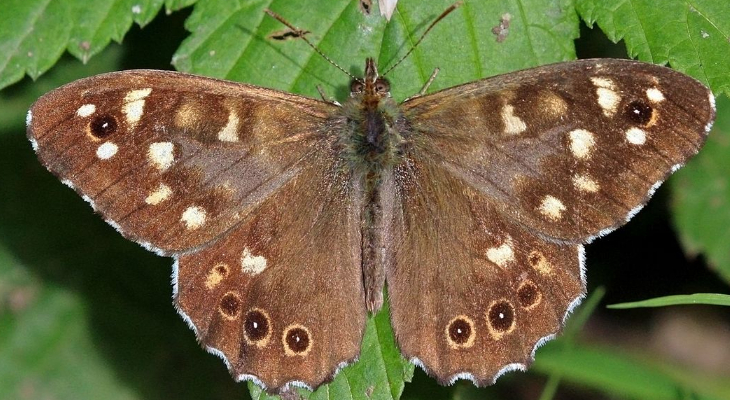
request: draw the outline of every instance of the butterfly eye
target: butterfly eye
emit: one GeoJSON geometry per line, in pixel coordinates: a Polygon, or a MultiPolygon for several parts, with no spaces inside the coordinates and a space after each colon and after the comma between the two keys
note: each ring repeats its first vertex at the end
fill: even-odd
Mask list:
{"type": "Polygon", "coordinates": [[[90,128],[90,133],[95,137],[101,139],[105,138],[113,134],[117,131],[118,127],[116,120],[113,116],[107,115],[95,117],[89,126],[90,128]]]}
{"type": "Polygon", "coordinates": [[[389,92],[390,89],[389,84],[386,80],[380,79],[378,79],[375,83],[375,87],[376,93],[385,93],[389,92]]]}
{"type": "Polygon", "coordinates": [[[364,89],[364,84],[362,81],[358,80],[353,80],[351,84],[351,88],[350,89],[351,93],[362,93],[364,89]]]}

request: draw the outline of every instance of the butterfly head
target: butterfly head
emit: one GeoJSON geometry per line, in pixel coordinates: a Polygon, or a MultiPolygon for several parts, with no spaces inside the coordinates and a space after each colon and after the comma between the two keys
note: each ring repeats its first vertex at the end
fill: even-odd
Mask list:
{"type": "Polygon", "coordinates": [[[366,99],[378,99],[390,97],[390,85],[387,79],[380,77],[375,62],[372,58],[366,58],[365,77],[353,79],[350,86],[350,93],[351,97],[362,97],[366,99]]]}

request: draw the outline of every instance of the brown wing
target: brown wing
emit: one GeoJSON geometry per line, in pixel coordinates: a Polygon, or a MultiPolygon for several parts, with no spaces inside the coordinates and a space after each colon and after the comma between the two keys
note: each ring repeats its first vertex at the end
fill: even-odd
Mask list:
{"type": "Polygon", "coordinates": [[[389,234],[398,239],[392,248],[393,262],[386,272],[393,325],[400,348],[407,357],[418,361],[442,383],[466,377],[481,385],[492,383],[501,373],[528,365],[537,346],[561,330],[564,318],[584,294],[582,244],[623,224],[645,203],[657,185],[701,147],[714,117],[714,100],[709,90],[693,79],[663,67],[621,60],[591,60],[552,65],[492,78],[407,101],[402,108],[412,128],[406,162],[394,171],[394,184],[384,190],[394,204],[389,234]]]}
{"type": "Polygon", "coordinates": [[[576,305],[585,293],[582,245],[549,242],[499,212],[483,194],[466,185],[440,166],[425,158],[411,166],[398,169],[395,173],[409,183],[396,191],[396,202],[399,206],[394,214],[393,236],[400,243],[395,252],[394,267],[386,271],[393,327],[401,352],[437,378],[441,384],[449,384],[458,378],[469,378],[479,385],[491,384],[501,373],[514,368],[524,369],[531,362],[536,346],[559,331],[566,313],[576,305]]]}
{"type": "Polygon", "coordinates": [[[485,195],[504,214],[535,231],[554,239],[580,243],[607,232],[623,224],[645,203],[657,185],[699,150],[705,140],[714,117],[714,98],[708,88],[690,77],[664,67],[626,60],[597,59],[556,64],[496,77],[453,88],[406,102],[402,108],[418,133],[424,156],[436,157],[438,164],[485,195]]]}
{"type": "Polygon", "coordinates": [[[332,377],[338,367],[357,358],[366,318],[360,261],[360,208],[358,193],[352,193],[349,174],[335,155],[332,142],[337,137],[325,134],[325,120],[336,108],[327,103],[262,88],[182,74],[157,71],[129,71],[93,77],[71,83],[41,98],[29,112],[28,135],[46,167],[87,199],[104,218],[131,239],[164,253],[176,256],[174,283],[175,305],[207,349],[223,358],[236,379],[253,379],[275,392],[293,382],[315,387],[332,377]]]}
{"type": "Polygon", "coordinates": [[[172,72],[142,70],[104,74],[73,82],[40,98],[28,113],[28,135],[44,165],[91,203],[97,211],[126,237],[166,254],[197,248],[224,233],[300,172],[302,160],[319,146],[323,138],[320,128],[333,106],[323,102],[263,88],[172,72]]]}
{"type": "Polygon", "coordinates": [[[337,167],[329,167],[326,160],[311,160],[299,175],[266,200],[247,218],[218,242],[196,253],[180,256],[175,275],[175,301],[181,313],[193,326],[200,341],[211,351],[223,357],[232,373],[238,380],[255,379],[271,391],[277,391],[290,382],[301,382],[312,388],[332,378],[338,367],[358,357],[366,316],[360,257],[360,204],[354,204],[348,180],[337,167]]]}

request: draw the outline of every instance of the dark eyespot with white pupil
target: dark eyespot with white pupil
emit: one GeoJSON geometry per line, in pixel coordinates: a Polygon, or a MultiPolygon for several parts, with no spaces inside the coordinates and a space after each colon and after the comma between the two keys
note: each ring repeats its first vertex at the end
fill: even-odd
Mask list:
{"type": "Polygon", "coordinates": [[[634,123],[644,125],[648,123],[651,120],[653,112],[653,108],[643,100],[634,100],[628,104],[626,110],[625,114],[628,119],[634,123]]]}
{"type": "Polygon", "coordinates": [[[285,341],[287,346],[292,352],[297,353],[302,353],[306,352],[309,347],[310,343],[310,339],[307,331],[300,327],[296,327],[289,330],[286,334],[285,341]]]}
{"type": "Polygon", "coordinates": [[[498,332],[504,332],[509,330],[513,325],[515,316],[513,307],[508,301],[500,301],[491,306],[488,312],[488,322],[493,329],[498,332]]]}
{"type": "Polygon", "coordinates": [[[269,319],[261,311],[255,310],[247,312],[244,322],[244,328],[246,336],[252,341],[256,342],[264,339],[268,336],[270,329],[269,319]]]}
{"type": "Polygon", "coordinates": [[[448,333],[451,340],[458,344],[463,344],[467,343],[472,334],[472,328],[468,321],[458,318],[451,322],[448,328],[448,333]]]}
{"type": "Polygon", "coordinates": [[[101,139],[106,138],[117,132],[118,126],[116,119],[110,115],[101,115],[94,118],[90,123],[90,133],[95,137],[101,139]]]}

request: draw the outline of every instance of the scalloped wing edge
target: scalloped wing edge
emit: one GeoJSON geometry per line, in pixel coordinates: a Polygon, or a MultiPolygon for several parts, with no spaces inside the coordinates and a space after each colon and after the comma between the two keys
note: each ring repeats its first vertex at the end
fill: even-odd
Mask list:
{"type": "MultiPolygon", "coordinates": [[[[498,371],[486,385],[482,384],[476,379],[472,373],[466,372],[458,372],[452,375],[445,381],[447,385],[453,385],[459,380],[466,380],[471,381],[477,387],[493,385],[499,378],[507,373],[514,371],[520,371],[524,372],[528,370],[530,364],[534,361],[536,352],[541,347],[546,343],[556,338],[562,330],[568,318],[581,303],[587,294],[583,291],[570,302],[564,314],[558,330],[547,335],[537,340],[526,362],[516,362],[507,364],[498,371]]],[[[587,283],[585,266],[586,258],[584,245],[578,245],[578,254],[581,285],[585,288],[587,283]]],[[[409,361],[423,370],[428,376],[433,376],[423,362],[416,357],[412,357],[409,361]]]]}
{"type": "MultiPolygon", "coordinates": [[[[234,378],[236,382],[251,381],[266,391],[270,388],[254,374],[245,374],[233,375],[233,367],[228,359],[222,351],[212,346],[205,345],[203,347],[205,351],[221,359],[230,373],[234,378]]],[[[193,332],[196,338],[200,342],[200,337],[196,326],[188,315],[177,305],[176,300],[178,294],[179,258],[175,255],[171,277],[173,289],[172,298],[174,307],[177,312],[193,332]]],[[[355,363],[359,360],[359,356],[354,359],[341,362],[337,366],[326,381],[320,385],[328,384],[334,380],[341,370],[350,365],[355,363]]],[[[306,389],[313,392],[316,389],[301,381],[293,380],[285,383],[279,388],[278,392],[284,392],[288,390],[292,387],[297,387],[306,389]]]]}
{"type": "MultiPolygon", "coordinates": [[[[624,221],[616,225],[603,229],[596,234],[588,238],[585,243],[588,244],[594,241],[595,239],[603,237],[623,226],[628,222],[646,206],[648,202],[653,196],[660,186],[673,174],[684,166],[686,164],[679,163],[672,166],[669,172],[664,177],[653,184],[647,193],[643,202],[628,212],[624,219],[624,221]]],[[[716,102],[714,94],[710,90],[709,95],[709,100],[712,110],[713,117],[710,120],[705,126],[704,131],[705,139],[707,138],[713,126],[716,113],[716,102]]],[[[694,152],[695,156],[699,151],[699,147],[698,151],[694,152]]]]}

